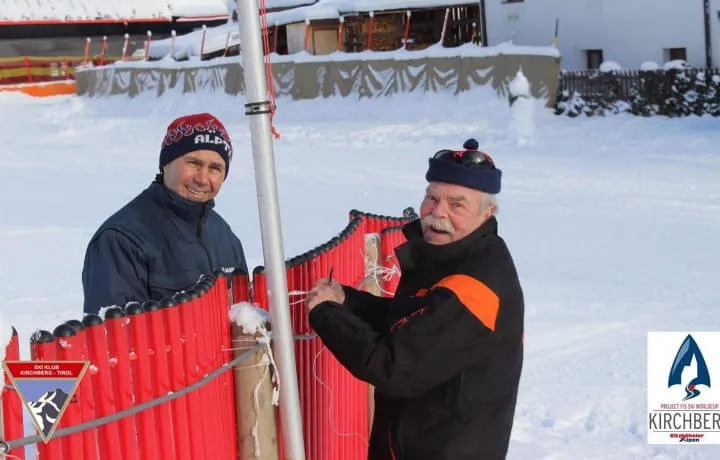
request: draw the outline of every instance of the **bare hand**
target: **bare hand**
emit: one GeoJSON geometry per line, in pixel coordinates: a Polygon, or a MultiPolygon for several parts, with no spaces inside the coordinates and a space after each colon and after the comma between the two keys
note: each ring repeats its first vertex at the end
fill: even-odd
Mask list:
{"type": "Polygon", "coordinates": [[[306,300],[306,304],[308,308],[308,311],[312,311],[316,306],[323,302],[330,301],[342,304],[344,303],[345,297],[344,291],[341,285],[334,281],[331,282],[326,279],[322,279],[317,282],[310,292],[306,300]]]}

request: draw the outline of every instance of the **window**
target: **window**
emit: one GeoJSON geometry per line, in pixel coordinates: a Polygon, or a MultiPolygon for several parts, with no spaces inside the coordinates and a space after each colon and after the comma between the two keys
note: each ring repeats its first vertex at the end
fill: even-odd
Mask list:
{"type": "Polygon", "coordinates": [[[686,52],[686,48],[670,48],[665,50],[665,60],[668,61],[681,60],[686,61],[687,59],[686,52]]]}
{"type": "Polygon", "coordinates": [[[599,49],[593,50],[586,50],[586,65],[587,69],[591,70],[600,68],[600,66],[604,60],[603,54],[603,50],[599,49]]]}

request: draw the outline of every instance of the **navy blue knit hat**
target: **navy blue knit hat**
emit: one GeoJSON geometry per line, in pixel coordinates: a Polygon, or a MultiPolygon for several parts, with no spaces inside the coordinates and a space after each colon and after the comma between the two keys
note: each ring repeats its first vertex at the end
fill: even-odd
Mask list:
{"type": "Polygon", "coordinates": [[[167,164],[191,151],[202,150],[211,150],[217,152],[223,159],[226,166],[225,177],[227,177],[233,153],[230,137],[222,123],[215,117],[208,113],[200,113],[180,117],[172,121],[168,127],[162,143],[159,161],[160,171],[167,164]]]}
{"type": "Polygon", "coordinates": [[[429,168],[426,174],[426,181],[431,182],[444,182],[463,186],[491,194],[498,194],[501,190],[501,183],[502,171],[496,167],[491,157],[485,153],[478,150],[479,143],[474,139],[468,139],[463,146],[464,150],[459,151],[441,150],[429,159],[429,168]]]}

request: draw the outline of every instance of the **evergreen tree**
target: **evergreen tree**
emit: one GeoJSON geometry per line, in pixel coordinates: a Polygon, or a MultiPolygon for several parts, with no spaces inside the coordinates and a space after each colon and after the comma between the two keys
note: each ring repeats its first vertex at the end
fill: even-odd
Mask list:
{"type": "Polygon", "coordinates": [[[651,102],[646,96],[648,87],[650,85],[653,72],[649,71],[640,71],[635,85],[632,86],[629,97],[629,112],[635,115],[647,117],[653,115],[654,110],[652,109],[651,102]]]}
{"type": "Polygon", "coordinates": [[[720,116],[720,76],[716,73],[715,69],[708,69],[706,72],[708,76],[706,80],[705,110],[705,113],[715,117],[720,116]]]}

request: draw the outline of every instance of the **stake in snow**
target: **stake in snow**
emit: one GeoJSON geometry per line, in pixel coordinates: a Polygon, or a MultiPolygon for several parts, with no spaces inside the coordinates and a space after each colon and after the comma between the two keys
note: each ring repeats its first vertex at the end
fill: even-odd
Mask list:
{"type": "Polygon", "coordinates": [[[243,333],[249,335],[254,335],[260,337],[262,342],[269,344],[270,340],[270,325],[271,319],[268,312],[248,302],[241,302],[231,306],[230,316],[231,322],[241,328],[243,333]]]}
{"type": "Polygon", "coordinates": [[[231,306],[230,315],[233,332],[233,352],[236,356],[258,344],[265,345],[235,368],[236,390],[237,404],[246,408],[238,419],[238,430],[240,438],[241,452],[240,458],[277,458],[277,430],[274,406],[279,405],[278,373],[271,347],[271,319],[268,312],[247,302],[242,302],[231,306]],[[252,410],[247,411],[248,403],[252,404],[252,410]]]}
{"type": "Polygon", "coordinates": [[[272,379],[273,385],[272,403],[275,407],[279,405],[279,399],[278,374],[270,346],[272,337],[271,328],[271,318],[268,312],[248,302],[241,302],[231,307],[230,315],[231,323],[241,328],[243,334],[256,337],[258,343],[262,343],[267,345],[268,349],[263,363],[273,369],[272,379]]]}

